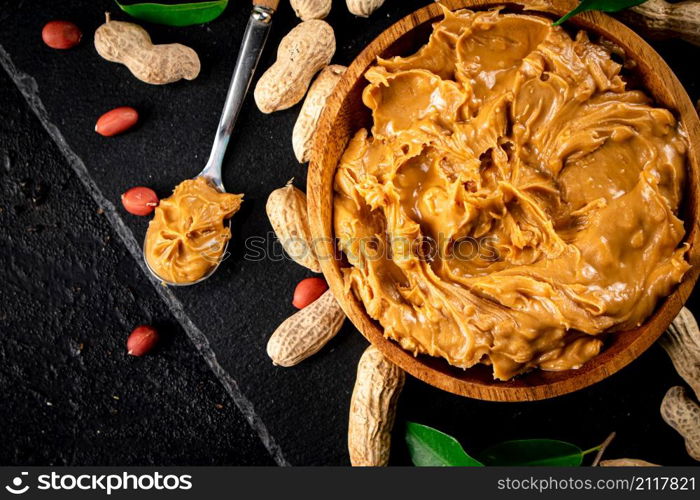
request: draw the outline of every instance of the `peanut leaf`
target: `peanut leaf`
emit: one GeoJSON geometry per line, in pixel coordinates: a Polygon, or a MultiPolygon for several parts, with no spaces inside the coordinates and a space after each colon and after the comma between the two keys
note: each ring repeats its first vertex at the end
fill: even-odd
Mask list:
{"type": "Polygon", "coordinates": [[[129,15],[137,19],[153,23],[180,27],[206,23],[215,19],[221,15],[227,6],[229,0],[217,0],[188,3],[177,3],[171,4],[147,3],[123,4],[115,0],[120,9],[129,15]]]}
{"type": "Polygon", "coordinates": [[[468,455],[459,443],[452,437],[433,428],[416,423],[408,422],[405,437],[412,460],[415,466],[483,466],[483,464],[468,455]]]}
{"type": "Polygon", "coordinates": [[[490,447],[479,454],[479,459],[488,466],[581,466],[585,452],[575,445],[562,441],[547,439],[529,439],[527,440],[516,440],[503,442],[490,447]]]}
{"type": "Polygon", "coordinates": [[[615,12],[644,3],[647,0],[581,0],[578,6],[552,24],[556,25],[560,25],[574,15],[587,11],[593,10],[607,12],[615,12]]]}

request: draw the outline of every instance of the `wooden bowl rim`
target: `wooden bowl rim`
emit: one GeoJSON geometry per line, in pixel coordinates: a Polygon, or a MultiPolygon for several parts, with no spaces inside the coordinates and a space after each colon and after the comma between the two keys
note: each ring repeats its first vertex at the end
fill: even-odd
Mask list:
{"type": "MultiPolygon", "coordinates": [[[[341,307],[360,332],[390,360],[415,377],[433,386],[458,395],[484,400],[513,402],[545,399],[569,393],[592,385],[620,370],[640,355],[657,340],[680,310],[690,294],[698,277],[700,258],[698,239],[698,197],[700,125],[696,111],[683,86],[659,54],[631,29],[607,15],[597,12],[587,12],[567,21],[568,25],[600,35],[620,45],[625,51],[626,56],[636,61],[647,91],[656,101],[673,110],[687,133],[689,145],[684,203],[686,234],[685,241],[690,245],[688,260],[692,266],[682,281],[669,296],[660,303],[650,318],[640,327],[631,331],[615,333],[617,341],[606,346],[601,353],[578,369],[558,372],[533,371],[506,382],[484,379],[485,370],[491,373],[491,368],[480,365],[464,370],[450,367],[445,360],[422,355],[415,357],[384,336],[380,325],[368,316],[363,304],[344,287],[338,259],[332,258],[321,259],[322,271],[341,307]]],[[[353,61],[327,102],[319,123],[309,169],[307,187],[309,217],[312,235],[319,255],[334,256],[336,252],[332,223],[332,184],[339,156],[335,160],[329,180],[324,179],[324,166],[328,155],[327,138],[333,129],[348,93],[363,76],[367,68],[403,35],[442,16],[440,6],[434,3],[421,8],[390,26],[371,42],[353,61]]],[[[555,16],[563,15],[578,3],[574,0],[568,0],[548,5],[541,0],[502,2],[483,0],[442,0],[443,5],[454,11],[463,8],[482,10],[500,6],[555,16]]]]}

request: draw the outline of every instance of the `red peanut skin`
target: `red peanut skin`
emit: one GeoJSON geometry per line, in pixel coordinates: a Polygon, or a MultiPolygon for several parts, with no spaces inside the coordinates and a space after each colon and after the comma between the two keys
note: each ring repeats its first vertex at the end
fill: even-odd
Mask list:
{"type": "Polygon", "coordinates": [[[302,309],[317,300],[328,288],[328,286],[324,279],[316,277],[304,279],[296,286],[292,303],[297,309],[302,309]]]}
{"type": "Polygon", "coordinates": [[[124,207],[128,212],[134,215],[143,216],[151,214],[159,203],[159,200],[156,194],[152,189],[142,186],[138,186],[130,189],[121,195],[121,200],[124,207]]]}
{"type": "Polygon", "coordinates": [[[135,126],[139,118],[138,112],[133,107],[123,106],[111,110],[105,113],[98,119],[95,127],[95,131],[102,136],[109,137],[123,133],[135,126]]]}
{"type": "Polygon", "coordinates": [[[52,48],[62,50],[69,49],[79,44],[82,37],[82,33],[78,26],[71,22],[59,20],[55,20],[47,23],[42,30],[42,39],[46,45],[52,48]]]}
{"type": "Polygon", "coordinates": [[[127,340],[127,350],[129,355],[138,357],[146,355],[153,350],[159,339],[159,334],[153,327],[146,325],[140,325],[132,331],[127,340]]]}

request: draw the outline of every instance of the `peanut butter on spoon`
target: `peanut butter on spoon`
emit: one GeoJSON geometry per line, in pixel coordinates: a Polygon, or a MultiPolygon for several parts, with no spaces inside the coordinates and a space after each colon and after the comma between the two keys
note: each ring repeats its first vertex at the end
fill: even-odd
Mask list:
{"type": "Polygon", "coordinates": [[[197,283],[211,276],[223,259],[231,233],[227,222],[239,209],[244,195],[226,193],[223,185],[222,172],[223,159],[237,118],[242,106],[270,28],[272,17],[278,5],[278,0],[253,0],[253,8],[247,24],[208,161],[197,177],[182,182],[176,187],[172,196],[161,201],[149,226],[144,244],[144,256],[149,270],[165,284],[176,285],[189,285],[197,283]]]}
{"type": "Polygon", "coordinates": [[[639,326],[688,271],[683,223],[677,216],[685,173],[687,138],[670,111],[656,107],[643,91],[628,89],[620,67],[603,46],[591,42],[583,31],[574,37],[540,16],[465,11],[445,12],[445,19],[435,24],[429,42],[414,55],[381,60],[367,71],[363,100],[374,116],[371,130],[360,130],[347,146],[335,176],[334,225],[339,244],[352,266],[345,270],[345,284],[364,304],[369,315],[380,322],[386,335],[413,353],[442,357],[456,367],[467,368],[481,362],[492,366],[495,378],[505,380],[531,369],[560,370],[578,368],[601,351],[604,335],[639,326]]]}
{"type": "Polygon", "coordinates": [[[176,187],[172,195],[168,198],[161,200],[153,219],[149,224],[144,249],[147,263],[151,270],[166,282],[178,284],[187,284],[195,282],[208,275],[220,262],[227,244],[231,237],[231,231],[226,221],[238,211],[242,202],[243,195],[220,192],[204,176],[184,181],[176,187]]]}

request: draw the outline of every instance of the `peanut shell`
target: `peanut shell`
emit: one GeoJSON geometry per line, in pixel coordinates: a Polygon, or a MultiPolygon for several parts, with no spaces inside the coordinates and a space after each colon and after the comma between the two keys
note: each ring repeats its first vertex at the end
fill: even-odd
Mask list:
{"type": "Polygon", "coordinates": [[[357,376],[351,400],[348,433],[348,447],[352,466],[386,466],[389,459],[392,430],[395,418],[398,399],[405,380],[404,371],[387,360],[377,348],[370,346],[365,350],[358,364],[357,376]]]}
{"type": "Polygon", "coordinates": [[[201,67],[199,57],[193,49],[181,44],[168,44],[154,45],[147,31],[137,24],[111,20],[107,15],[107,21],[95,30],[94,41],[95,47],[99,55],[110,62],[120,63],[126,66],[136,78],[146,83],[157,85],[172,83],[182,79],[191,80],[197,77],[201,67]]]}
{"type": "Polygon", "coordinates": [[[280,242],[287,253],[295,262],[317,273],[321,271],[318,259],[314,251],[312,238],[308,220],[306,195],[301,191],[292,185],[290,181],[285,187],[275,190],[269,195],[266,206],[266,211],[271,224],[280,242]]]}
{"type": "Polygon", "coordinates": [[[686,395],[683,387],[675,386],[670,388],[664,397],[661,407],[661,415],[665,422],[676,430],[684,439],[687,452],[694,459],[700,461],[700,406],[686,395]]]}
{"type": "Polygon", "coordinates": [[[277,60],[259,79],[254,92],[255,102],[262,113],[268,113],[289,108],[299,102],[304,96],[314,75],[322,68],[328,64],[335,52],[336,44],[333,29],[324,20],[309,20],[299,24],[294,28],[282,39],[277,52],[277,60]]]}
{"type": "Polygon", "coordinates": [[[311,86],[301,109],[293,130],[292,141],[295,156],[300,163],[309,162],[315,132],[327,99],[347,68],[340,65],[329,65],[321,71],[311,86]]]}
{"type": "Polygon", "coordinates": [[[338,333],[345,319],[345,315],[329,289],[320,297],[312,303],[288,318],[273,333],[267,344],[267,353],[275,365],[286,367],[294,366],[318,351],[338,333]]]}
{"type": "Polygon", "coordinates": [[[666,331],[665,335],[660,340],[660,344],[669,355],[678,374],[688,383],[695,393],[697,399],[700,400],[700,331],[698,324],[693,315],[687,308],[683,307],[666,331]]]}
{"type": "Polygon", "coordinates": [[[304,21],[315,19],[324,19],[330,12],[332,5],[332,0],[290,0],[290,3],[296,15],[304,21]]]}
{"type": "Polygon", "coordinates": [[[615,459],[605,460],[601,461],[599,465],[603,467],[631,467],[629,466],[638,467],[648,467],[652,466],[657,467],[660,465],[655,464],[639,459],[619,458],[621,459],[615,459]]]}
{"type": "Polygon", "coordinates": [[[346,0],[346,4],[349,11],[353,14],[357,16],[364,17],[368,17],[375,11],[382,6],[385,0],[346,0]]]}

